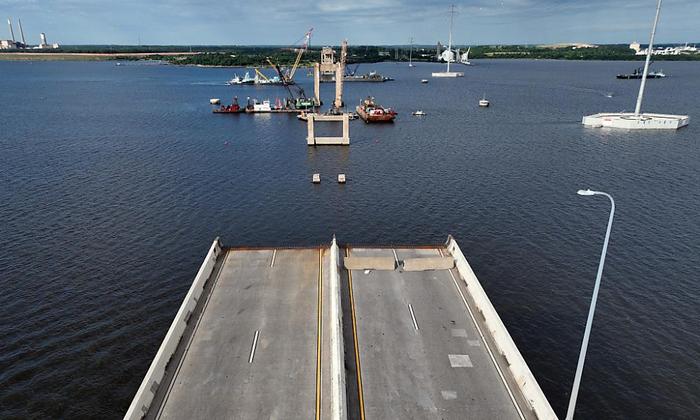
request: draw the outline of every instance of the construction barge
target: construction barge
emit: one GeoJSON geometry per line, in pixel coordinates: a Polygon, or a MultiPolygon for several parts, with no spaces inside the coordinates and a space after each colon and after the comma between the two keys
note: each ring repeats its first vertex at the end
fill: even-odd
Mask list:
{"type": "Polygon", "coordinates": [[[212,110],[213,113],[222,114],[257,113],[293,113],[298,114],[306,112],[313,111],[317,108],[313,99],[296,100],[296,101],[289,99],[282,101],[278,98],[273,105],[269,100],[259,101],[255,99],[248,98],[245,108],[240,106],[236,97],[230,105],[222,105],[212,110]]]}
{"type": "Polygon", "coordinates": [[[165,418],[172,419],[214,418],[355,419],[441,418],[446,419],[557,419],[552,408],[459,247],[451,236],[444,244],[396,247],[338,245],[334,237],[330,244],[307,248],[225,247],[217,238],[210,248],[124,418],[128,420],[165,418]]]}

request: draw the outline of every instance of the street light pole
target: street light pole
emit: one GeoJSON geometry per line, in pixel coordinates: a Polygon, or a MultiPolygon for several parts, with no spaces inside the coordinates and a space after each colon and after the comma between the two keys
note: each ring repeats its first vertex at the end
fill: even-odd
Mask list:
{"type": "Polygon", "coordinates": [[[595,191],[589,190],[580,190],[576,193],[585,196],[602,195],[607,197],[611,203],[611,209],[602,251],[593,292],[588,316],[575,375],[566,416],[566,420],[572,420],[574,413],[586,355],[599,290],[609,240],[615,209],[615,204],[612,196],[604,192],[595,191]]]}

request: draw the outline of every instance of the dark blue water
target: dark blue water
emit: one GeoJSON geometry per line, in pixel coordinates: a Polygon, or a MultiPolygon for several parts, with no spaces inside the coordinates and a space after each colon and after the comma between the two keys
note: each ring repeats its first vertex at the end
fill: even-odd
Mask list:
{"type": "MultiPolygon", "coordinates": [[[[214,236],[231,245],[297,245],[327,243],[334,232],[342,242],[382,243],[425,243],[454,234],[558,415],[565,413],[609,210],[605,198],[576,196],[576,189],[589,187],[613,194],[618,206],[577,411],[577,418],[696,418],[700,416],[700,154],[700,63],[663,63],[668,79],[649,81],[644,110],[691,115],[691,125],[679,131],[631,133],[582,128],[580,117],[591,112],[633,110],[638,82],[615,80],[615,74],[632,70],[634,62],[478,61],[460,80],[435,80],[420,85],[438,65],[361,65],[360,72],[375,69],[397,80],[387,84],[346,84],[346,102],[353,105],[368,93],[401,113],[394,125],[374,126],[351,122],[351,147],[307,148],[304,125],[288,115],[212,115],[208,98],[284,97],[282,88],[223,87],[233,70],[104,63],[0,63],[0,417],[120,418],[125,412],[214,236]],[[476,107],[483,93],[493,102],[489,110],[476,107]],[[349,176],[343,187],[331,180],[341,171],[349,176]],[[325,182],[313,186],[310,181],[313,172],[320,172],[325,182]],[[423,118],[409,116],[417,108],[429,114],[423,118]]],[[[333,85],[323,85],[325,101],[330,104],[333,85]]]]}

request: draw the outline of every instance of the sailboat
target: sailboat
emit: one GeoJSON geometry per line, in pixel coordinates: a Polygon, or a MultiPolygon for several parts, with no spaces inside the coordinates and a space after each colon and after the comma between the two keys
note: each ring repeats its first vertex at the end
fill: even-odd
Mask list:
{"type": "Polygon", "coordinates": [[[467,51],[464,55],[461,56],[460,60],[461,64],[468,65],[472,65],[472,64],[469,60],[469,58],[470,46],[467,51]]]}
{"type": "Polygon", "coordinates": [[[649,68],[655,34],[658,22],[662,0],[658,0],[654,22],[652,28],[649,46],[647,49],[647,54],[636,105],[634,113],[600,113],[583,117],[582,122],[584,126],[599,128],[599,127],[629,129],[677,129],[689,124],[689,116],[681,115],[642,113],[641,108],[647,77],[649,73],[649,68]]]}
{"type": "Polygon", "coordinates": [[[455,10],[455,4],[451,5],[450,15],[449,38],[448,47],[447,51],[451,54],[446,54],[447,68],[445,72],[433,72],[432,77],[449,78],[464,77],[464,72],[458,72],[450,71],[450,63],[455,60],[452,57],[452,50],[451,50],[453,18],[455,10]]]}
{"type": "Polygon", "coordinates": [[[412,52],[413,38],[410,38],[410,43],[409,60],[409,67],[415,67],[412,63],[412,52]]]}

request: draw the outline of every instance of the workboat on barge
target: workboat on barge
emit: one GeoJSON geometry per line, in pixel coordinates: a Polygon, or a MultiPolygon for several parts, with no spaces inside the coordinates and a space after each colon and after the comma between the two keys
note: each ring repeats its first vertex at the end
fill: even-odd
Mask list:
{"type": "Polygon", "coordinates": [[[218,108],[213,108],[213,113],[234,114],[241,113],[245,112],[245,108],[240,107],[238,103],[238,98],[235,96],[231,105],[222,105],[218,108]]]}
{"type": "Polygon", "coordinates": [[[385,108],[375,102],[373,97],[367,97],[355,108],[358,115],[365,123],[376,122],[393,122],[397,114],[392,108],[385,108]]]}

